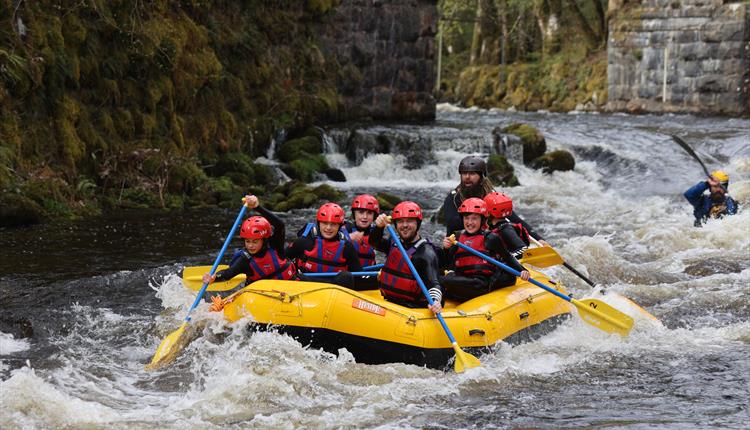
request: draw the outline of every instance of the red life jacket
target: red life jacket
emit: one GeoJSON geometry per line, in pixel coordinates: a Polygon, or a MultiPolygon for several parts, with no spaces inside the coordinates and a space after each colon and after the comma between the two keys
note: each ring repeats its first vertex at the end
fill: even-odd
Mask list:
{"type": "Polygon", "coordinates": [[[372,232],[372,226],[366,230],[362,240],[362,242],[356,241],[351,241],[350,232],[344,228],[341,230],[346,238],[351,242],[357,252],[359,260],[363,268],[364,267],[376,264],[375,255],[375,249],[371,247],[368,241],[369,234],[372,232]]]}
{"type": "Polygon", "coordinates": [[[340,272],[346,270],[348,265],[343,254],[344,247],[347,242],[343,239],[337,240],[324,240],[321,236],[315,239],[315,247],[309,251],[305,251],[303,255],[299,258],[298,264],[301,271],[314,273],[331,272],[340,272]]]}
{"type": "Polygon", "coordinates": [[[247,281],[247,283],[262,279],[268,279],[291,280],[297,279],[297,269],[293,262],[280,258],[275,250],[268,248],[263,257],[258,258],[248,253],[246,254],[248,258],[253,274],[247,281]]]}
{"type": "MultiPolygon", "coordinates": [[[[395,301],[426,302],[420,287],[410,270],[408,264],[405,260],[397,245],[393,243],[387,255],[386,260],[378,278],[380,286],[380,290],[386,300],[392,299],[395,301]]],[[[410,259],[421,245],[426,244],[426,240],[423,238],[418,241],[410,248],[406,250],[410,259]]]]}
{"type": "MultiPolygon", "coordinates": [[[[467,251],[462,248],[458,248],[455,254],[454,266],[457,274],[470,277],[479,275],[486,276],[492,275],[495,271],[495,267],[485,260],[467,251]]],[[[464,229],[458,239],[459,242],[470,247],[475,250],[484,254],[491,255],[485,246],[485,232],[481,231],[475,234],[469,235],[464,229]]]]}

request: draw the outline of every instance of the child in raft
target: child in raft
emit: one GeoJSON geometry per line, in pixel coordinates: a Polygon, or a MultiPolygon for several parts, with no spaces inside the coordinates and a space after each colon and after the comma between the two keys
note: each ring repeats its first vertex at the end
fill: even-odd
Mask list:
{"type": "MultiPolygon", "coordinates": [[[[443,241],[444,261],[448,262],[449,272],[439,280],[445,290],[447,298],[463,302],[488,293],[497,289],[515,284],[516,277],[510,273],[467,251],[457,246],[452,238],[446,237],[443,241]]],[[[462,218],[464,228],[460,233],[457,241],[504,263],[519,272],[521,279],[528,281],[530,274],[507,249],[502,239],[496,234],[485,229],[485,224],[487,220],[487,204],[481,198],[470,198],[463,201],[458,211],[462,218]]]]}
{"type": "Polygon", "coordinates": [[[305,232],[300,232],[300,237],[286,248],[285,255],[291,259],[296,259],[297,265],[301,273],[300,279],[304,280],[324,282],[331,282],[349,288],[354,288],[354,281],[350,272],[360,272],[362,269],[356,249],[340,230],[344,223],[344,211],[338,204],[329,202],[320,207],[316,215],[316,225],[311,229],[305,229],[305,232]],[[336,273],[336,275],[327,278],[305,277],[305,273],[336,273]]]}
{"type": "Polygon", "coordinates": [[[297,280],[297,268],[291,259],[284,258],[284,254],[277,250],[284,250],[285,230],[285,225],[275,214],[260,206],[258,198],[253,195],[246,195],[243,200],[249,209],[255,209],[263,216],[251,216],[242,223],[240,230],[240,236],[244,241],[244,248],[234,255],[229,268],[218,272],[212,276],[208,273],[204,274],[202,279],[204,283],[212,283],[216,281],[227,281],[242,273],[246,275],[246,284],[262,279],[297,280]]]}
{"type": "MultiPolygon", "coordinates": [[[[341,231],[344,235],[353,245],[358,255],[360,263],[362,267],[372,266],[376,264],[376,258],[375,249],[369,244],[368,240],[375,227],[373,223],[379,212],[379,204],[377,198],[368,194],[361,194],[354,198],[351,205],[351,209],[352,221],[347,221],[341,231]]],[[[360,290],[378,289],[378,282],[376,276],[355,277],[355,289],[360,290]]]]}

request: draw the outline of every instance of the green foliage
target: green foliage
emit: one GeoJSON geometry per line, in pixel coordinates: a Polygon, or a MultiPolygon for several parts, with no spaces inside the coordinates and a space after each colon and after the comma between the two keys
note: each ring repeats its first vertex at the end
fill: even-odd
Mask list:
{"type": "MultiPolygon", "coordinates": [[[[258,0],[210,3],[123,0],[64,3],[46,1],[26,2],[17,11],[28,31],[23,41],[10,24],[0,31],[0,189],[16,186],[43,207],[70,216],[90,209],[76,199],[111,205],[182,207],[182,194],[199,193],[196,204],[221,204],[226,194],[254,185],[272,183],[275,176],[267,166],[252,164],[252,158],[266,153],[270,138],[279,128],[302,129],[318,121],[336,119],[340,104],[335,83],[338,65],[325,59],[315,41],[318,23],[341,1],[269,2],[258,0]],[[219,160],[229,154],[249,154],[244,166],[225,173],[232,178],[209,180],[197,164],[199,160],[219,160]],[[63,194],[41,197],[33,176],[39,166],[56,165],[55,180],[63,181],[51,187],[63,194]]],[[[308,149],[294,168],[303,179],[327,165],[319,152],[308,149]]],[[[0,21],[8,25],[13,7],[6,1],[0,9],[0,21]]]]}

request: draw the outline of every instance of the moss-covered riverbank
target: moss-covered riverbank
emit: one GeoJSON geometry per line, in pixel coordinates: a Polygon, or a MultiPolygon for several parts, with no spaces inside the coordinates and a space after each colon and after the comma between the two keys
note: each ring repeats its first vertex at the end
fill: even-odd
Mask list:
{"type": "MultiPolygon", "coordinates": [[[[76,2],[61,6],[57,1],[19,2],[0,0],[0,218],[5,225],[34,222],[47,217],[78,217],[120,207],[180,208],[189,205],[221,204],[247,190],[263,191],[267,196],[284,194],[283,190],[275,191],[276,180],[269,168],[252,162],[257,156],[265,155],[274,133],[280,130],[304,130],[312,124],[337,120],[340,106],[336,88],[337,64],[326,61],[316,42],[315,26],[326,19],[337,0],[273,3],[261,1],[200,3],[190,2],[142,2],[131,0],[76,2]]],[[[321,160],[314,152],[292,168],[291,175],[309,181],[310,171],[324,168],[320,163],[310,166],[310,160],[321,160]]],[[[320,192],[322,198],[331,198],[330,191],[320,192]]]]}

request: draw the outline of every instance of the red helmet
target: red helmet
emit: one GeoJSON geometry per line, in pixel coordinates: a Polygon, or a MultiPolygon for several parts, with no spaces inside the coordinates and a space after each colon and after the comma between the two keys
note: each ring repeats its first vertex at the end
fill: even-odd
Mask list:
{"type": "Polygon", "coordinates": [[[272,233],[272,227],[268,220],[261,216],[252,216],[244,221],[240,230],[240,237],[248,239],[265,239],[271,237],[272,233]]]}
{"type": "Polygon", "coordinates": [[[487,205],[484,200],[474,197],[475,198],[470,198],[463,201],[458,210],[458,214],[464,214],[475,213],[480,215],[483,217],[487,216],[487,205]]]}
{"type": "Polygon", "coordinates": [[[499,218],[509,217],[513,210],[513,206],[511,198],[502,193],[496,192],[493,191],[485,196],[484,201],[486,203],[488,212],[492,217],[499,218]]]}
{"type": "Polygon", "coordinates": [[[371,195],[367,194],[363,194],[355,197],[352,203],[351,207],[352,211],[355,209],[362,209],[372,211],[379,215],[379,204],[377,198],[371,195]]]}
{"type": "Polygon", "coordinates": [[[396,220],[399,219],[412,218],[416,218],[421,221],[423,218],[422,212],[420,207],[417,203],[410,201],[405,201],[396,205],[393,210],[392,215],[392,219],[396,220]]]}
{"type": "Polygon", "coordinates": [[[328,222],[340,224],[344,224],[344,211],[338,204],[329,202],[321,206],[318,211],[316,218],[318,222],[328,222]]]}

